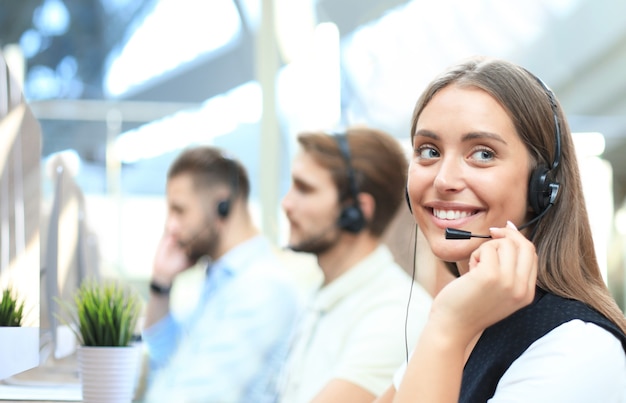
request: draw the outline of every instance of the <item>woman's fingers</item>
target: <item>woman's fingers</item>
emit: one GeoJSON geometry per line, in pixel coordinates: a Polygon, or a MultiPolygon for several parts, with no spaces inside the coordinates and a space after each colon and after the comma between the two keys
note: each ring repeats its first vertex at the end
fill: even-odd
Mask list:
{"type": "Polygon", "coordinates": [[[492,239],[482,244],[471,256],[469,274],[479,282],[482,289],[484,301],[496,304],[500,302],[502,308],[507,311],[506,306],[514,310],[518,309],[532,302],[536,282],[537,268],[537,256],[533,244],[511,224],[507,224],[507,228],[490,228],[492,239]]]}
{"type": "Polygon", "coordinates": [[[510,221],[505,228],[492,228],[491,233],[496,241],[492,246],[499,250],[500,264],[500,270],[508,270],[514,275],[513,292],[513,297],[519,298],[520,303],[529,303],[533,300],[536,283],[538,259],[534,245],[521,233],[516,228],[510,221]]]}

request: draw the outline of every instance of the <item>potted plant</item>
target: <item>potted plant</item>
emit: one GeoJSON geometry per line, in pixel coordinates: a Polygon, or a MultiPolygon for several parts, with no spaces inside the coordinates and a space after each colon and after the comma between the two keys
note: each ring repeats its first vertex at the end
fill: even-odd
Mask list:
{"type": "Polygon", "coordinates": [[[7,327],[21,327],[24,315],[24,302],[19,302],[16,296],[15,297],[11,287],[9,285],[2,293],[2,297],[0,301],[0,326],[7,327]]]}
{"type": "Polygon", "coordinates": [[[140,353],[138,348],[132,342],[134,333],[141,310],[141,300],[138,293],[129,287],[115,281],[101,282],[86,279],[76,291],[72,304],[59,302],[66,316],[59,318],[69,325],[76,335],[79,343],[78,358],[83,397],[83,402],[132,402],[139,368],[140,353]]]}

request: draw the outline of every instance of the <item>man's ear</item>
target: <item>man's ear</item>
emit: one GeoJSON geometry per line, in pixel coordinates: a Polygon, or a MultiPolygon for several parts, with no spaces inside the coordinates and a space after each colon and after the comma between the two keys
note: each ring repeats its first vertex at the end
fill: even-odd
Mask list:
{"type": "Polygon", "coordinates": [[[359,206],[361,210],[366,221],[369,222],[373,217],[376,207],[376,203],[374,198],[370,193],[360,192],[358,195],[359,206]]]}

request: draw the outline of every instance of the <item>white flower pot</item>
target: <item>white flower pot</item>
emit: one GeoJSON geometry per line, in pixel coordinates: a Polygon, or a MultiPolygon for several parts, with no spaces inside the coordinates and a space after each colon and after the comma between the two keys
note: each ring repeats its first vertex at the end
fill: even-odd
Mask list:
{"type": "Polygon", "coordinates": [[[137,346],[119,347],[93,347],[79,346],[78,353],[79,372],[81,380],[83,403],[129,403],[133,400],[139,372],[140,350],[137,346]]]}

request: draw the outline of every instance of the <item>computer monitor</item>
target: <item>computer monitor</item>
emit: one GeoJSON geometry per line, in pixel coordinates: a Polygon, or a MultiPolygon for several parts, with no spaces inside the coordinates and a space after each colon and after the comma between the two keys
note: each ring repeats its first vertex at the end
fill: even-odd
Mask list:
{"type": "Polygon", "coordinates": [[[5,61],[0,53],[0,288],[10,287],[14,292],[14,296],[24,303],[25,316],[20,327],[0,327],[0,380],[37,366],[39,362],[39,348],[40,258],[40,226],[39,219],[41,174],[40,170],[41,136],[40,126],[23,98],[20,88],[10,75],[5,61]]]}
{"type": "Polygon", "coordinates": [[[76,291],[85,278],[98,278],[98,260],[93,251],[93,243],[86,225],[85,197],[75,178],[81,161],[74,151],[64,151],[48,157],[45,166],[46,176],[46,184],[50,184],[50,197],[44,196],[42,231],[42,286],[41,298],[42,359],[58,359],[73,353],[75,345],[73,334],[64,323],[59,321],[58,316],[62,311],[59,303],[67,303],[71,304],[76,291]]]}
{"type": "Polygon", "coordinates": [[[39,365],[4,380],[5,384],[23,387],[44,387],[54,385],[79,385],[77,358],[75,352],[78,343],[73,331],[58,318],[66,316],[60,304],[72,304],[76,292],[84,278],[98,278],[97,251],[93,237],[87,230],[84,194],[75,179],[79,163],[78,155],[72,151],[64,151],[49,156],[45,161],[42,175],[41,222],[40,226],[41,240],[40,326],[39,365]]]}

